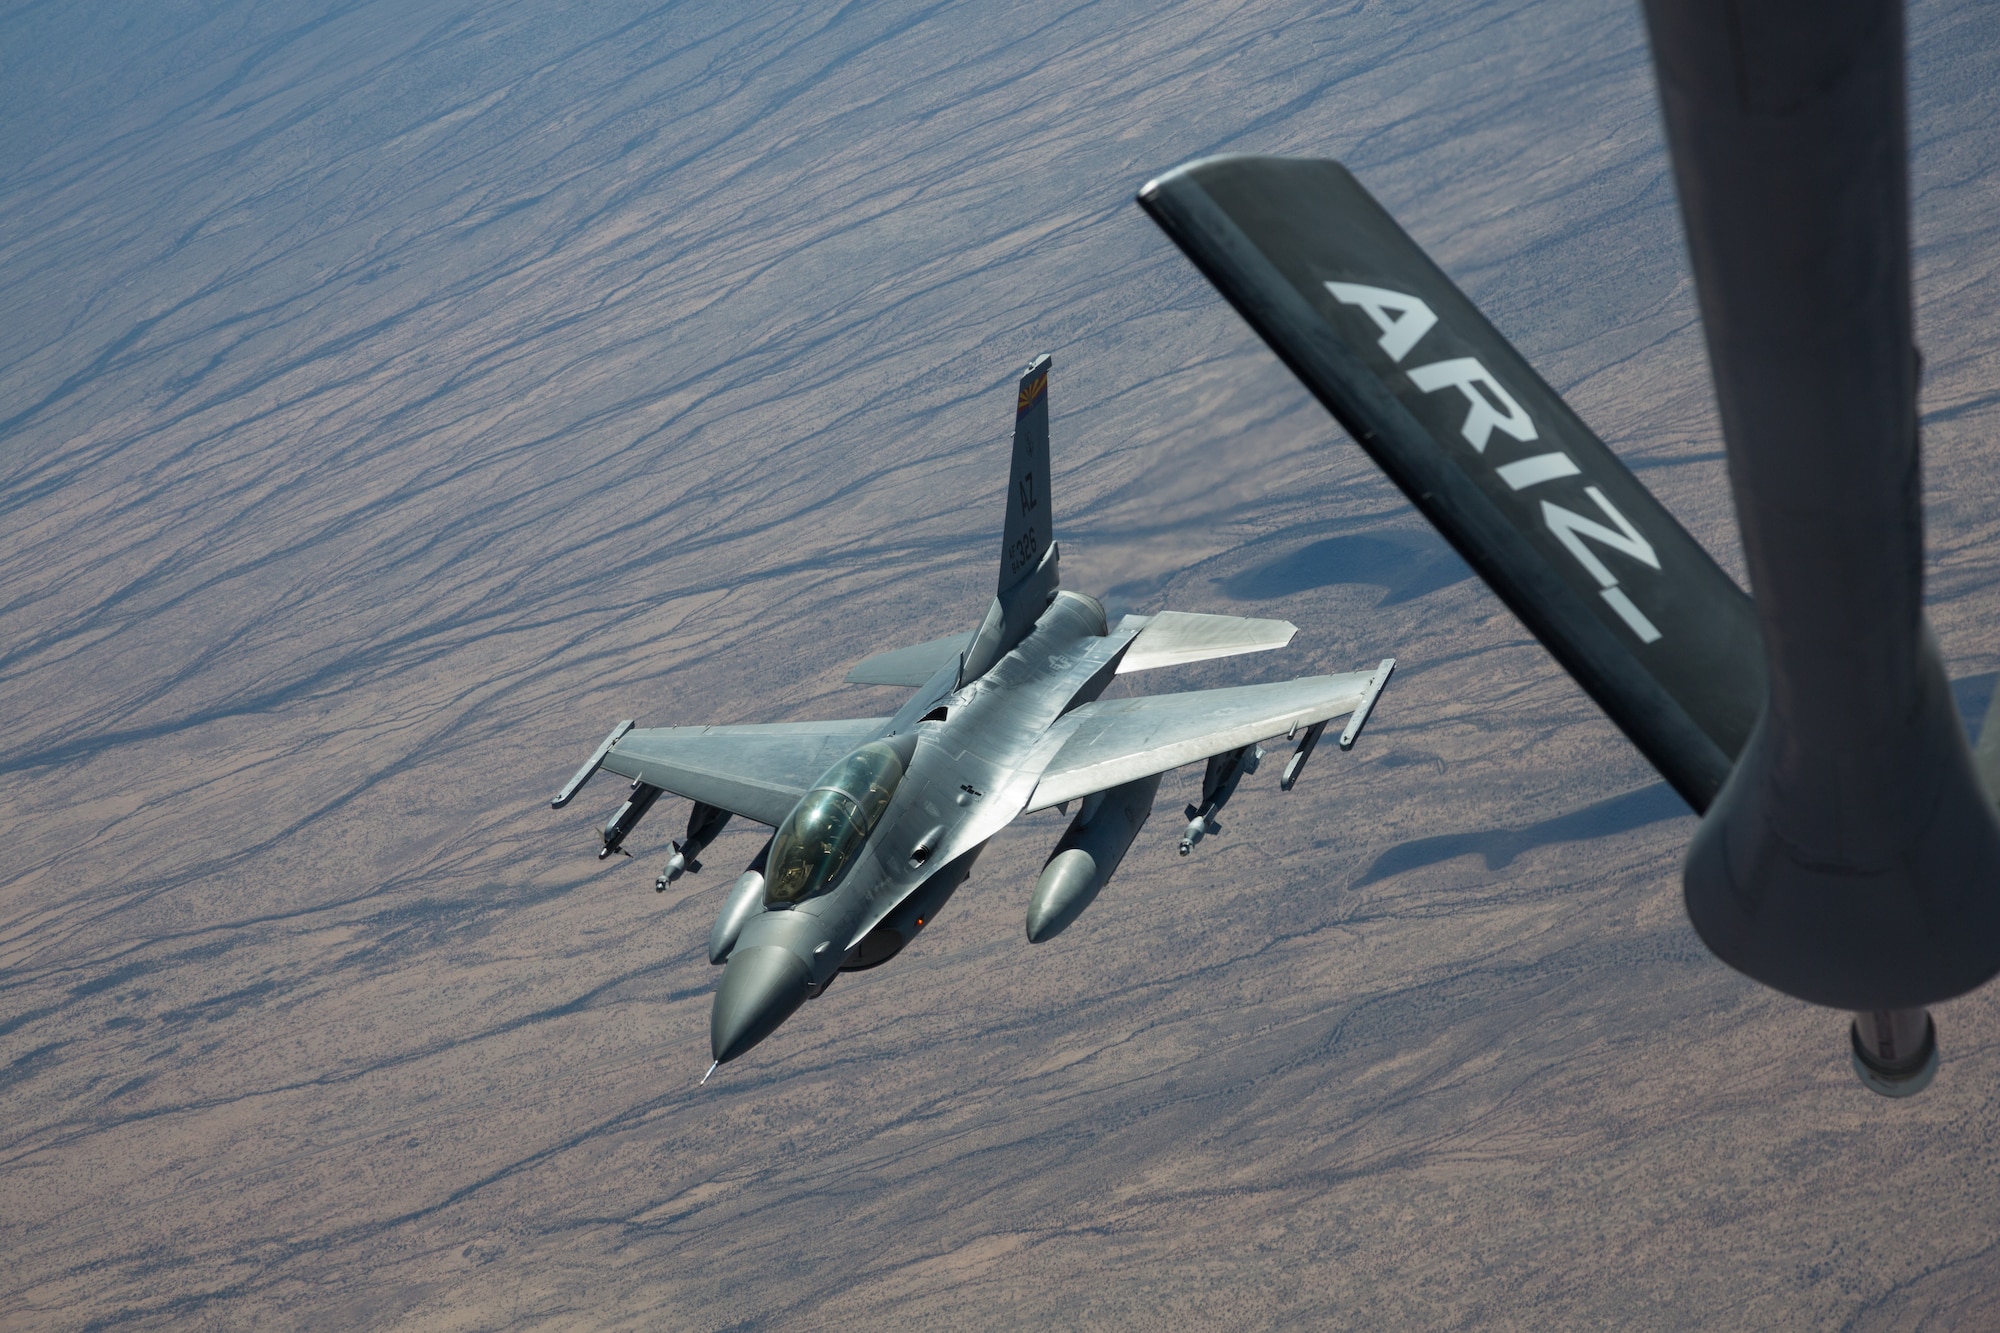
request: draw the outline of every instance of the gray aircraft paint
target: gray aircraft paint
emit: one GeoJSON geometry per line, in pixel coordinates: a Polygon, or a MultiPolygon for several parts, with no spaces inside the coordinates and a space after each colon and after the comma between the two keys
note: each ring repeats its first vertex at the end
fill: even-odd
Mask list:
{"type": "MultiPolygon", "coordinates": [[[[1289,770],[1294,778],[1326,720],[1371,706],[1394,660],[1367,671],[1259,685],[1098,701],[1120,669],[1143,669],[1281,647],[1295,632],[1288,622],[1174,613],[1125,617],[1114,627],[1095,598],[1060,589],[1048,483],[1048,356],[1042,356],[1021,377],[998,589],[978,630],[874,655],[849,671],[851,681],[919,686],[893,717],[808,723],[641,729],[622,722],[556,797],[560,807],[600,768],[630,778],[635,788],[604,840],[614,850],[661,791],[697,802],[659,887],[698,865],[695,856],[730,813],[771,825],[778,833],[734,884],[710,935],[709,958],[725,967],[711,1015],[711,1053],[720,1064],[753,1047],[838,975],[887,963],[925,927],[969,873],[983,845],[1023,812],[1086,799],[1028,907],[1028,938],[1043,941],[1072,923],[1109,880],[1149,814],[1160,773],[1204,759],[1240,775],[1254,771],[1257,740],[1304,733],[1289,770]],[[840,860],[840,819],[813,825],[811,811],[861,811],[838,775],[865,761],[893,787],[856,848],[840,860]],[[820,829],[826,883],[792,902],[789,874],[808,828],[820,829]]],[[[1237,787],[1234,777],[1223,790],[1205,794],[1204,819],[1218,811],[1237,787]]]]}

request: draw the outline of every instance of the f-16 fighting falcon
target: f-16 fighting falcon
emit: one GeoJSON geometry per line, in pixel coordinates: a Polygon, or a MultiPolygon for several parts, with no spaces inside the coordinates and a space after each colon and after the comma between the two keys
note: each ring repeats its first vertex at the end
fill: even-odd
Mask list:
{"type": "Polygon", "coordinates": [[[726,965],[711,1013],[712,1071],[758,1044],[841,972],[874,968],[896,956],[943,908],[989,840],[1021,813],[1080,805],[1035,884],[1025,919],[1029,942],[1045,942],[1073,923],[1112,875],[1149,815],[1164,772],[1206,759],[1200,803],[1188,806],[1180,853],[1219,829],[1213,819],[1264,753],[1257,742],[1281,735],[1296,742],[1279,782],[1289,792],[1331,718],[1350,717],[1338,746],[1352,747],[1395,665],[1392,657],[1368,671],[1230,688],[1101,700],[1115,675],[1284,646],[1296,631],[1284,621],[1179,613],[1123,617],[1114,628],[1096,598],[1060,589],[1049,493],[1048,381],[1051,359],[1038,357],[1021,377],[997,593],[976,631],[868,657],[847,674],[854,683],[917,687],[893,717],[814,722],[642,729],[621,722],[551,802],[561,809],[600,768],[632,780],[630,795],[602,828],[600,858],[614,854],[663,792],[694,802],[685,833],[655,887],[700,868],[699,855],[734,814],[776,830],[735,884],[709,936],[710,963],[726,965]]]}

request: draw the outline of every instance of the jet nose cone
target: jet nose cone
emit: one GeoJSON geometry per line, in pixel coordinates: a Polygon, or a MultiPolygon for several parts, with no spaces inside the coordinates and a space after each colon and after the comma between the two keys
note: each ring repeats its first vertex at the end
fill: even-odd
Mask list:
{"type": "Polygon", "coordinates": [[[789,948],[761,944],[734,952],[729,960],[713,1006],[711,1020],[711,1044],[713,1059],[725,1063],[746,1052],[774,1030],[806,1000],[810,977],[807,967],[789,948]]]}

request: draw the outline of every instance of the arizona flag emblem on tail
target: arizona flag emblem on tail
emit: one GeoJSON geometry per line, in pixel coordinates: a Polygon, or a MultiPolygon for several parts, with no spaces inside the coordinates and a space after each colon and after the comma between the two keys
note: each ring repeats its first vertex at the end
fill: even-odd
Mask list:
{"type": "Polygon", "coordinates": [[[1033,363],[1025,373],[1020,387],[1017,405],[1017,418],[1024,415],[1038,402],[1045,398],[1051,358],[1045,354],[1033,363]]]}

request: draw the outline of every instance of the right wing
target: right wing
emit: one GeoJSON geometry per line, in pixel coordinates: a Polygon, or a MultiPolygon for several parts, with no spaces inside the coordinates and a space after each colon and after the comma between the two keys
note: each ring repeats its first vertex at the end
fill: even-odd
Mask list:
{"type": "Polygon", "coordinates": [[[1274,683],[1098,701],[1074,709],[1059,725],[1074,725],[1067,740],[1044,770],[1026,809],[1039,810],[1346,714],[1361,704],[1377,672],[1359,672],[1274,683]]]}
{"type": "Polygon", "coordinates": [[[889,719],[852,719],[814,722],[641,729],[629,731],[616,741],[601,763],[605,770],[647,783],[684,798],[711,805],[776,828],[812,783],[843,757],[881,732],[889,719]]]}

